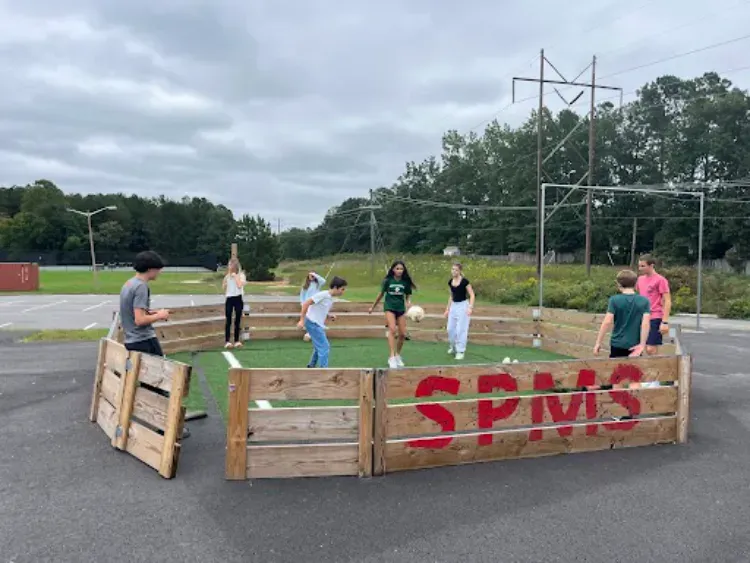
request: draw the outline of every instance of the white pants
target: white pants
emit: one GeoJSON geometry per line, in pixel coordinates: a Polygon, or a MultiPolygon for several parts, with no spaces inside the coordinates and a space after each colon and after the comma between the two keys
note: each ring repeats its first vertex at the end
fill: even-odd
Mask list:
{"type": "Polygon", "coordinates": [[[458,353],[465,353],[468,336],[470,320],[468,313],[469,301],[467,300],[460,302],[453,302],[450,307],[447,328],[450,347],[454,349],[458,353]]]}

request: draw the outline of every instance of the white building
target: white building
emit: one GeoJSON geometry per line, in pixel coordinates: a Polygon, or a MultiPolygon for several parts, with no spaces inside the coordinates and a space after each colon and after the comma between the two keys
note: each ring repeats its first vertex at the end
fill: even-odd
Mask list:
{"type": "Polygon", "coordinates": [[[460,251],[459,247],[455,246],[448,246],[444,248],[443,253],[444,256],[458,256],[460,255],[460,251]]]}

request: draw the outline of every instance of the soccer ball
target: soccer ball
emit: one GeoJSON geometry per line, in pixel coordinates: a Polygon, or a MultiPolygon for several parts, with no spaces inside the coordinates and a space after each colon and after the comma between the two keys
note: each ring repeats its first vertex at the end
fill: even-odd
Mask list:
{"type": "Polygon", "coordinates": [[[412,321],[417,322],[421,322],[425,315],[424,311],[421,307],[417,306],[413,306],[409,308],[406,314],[407,318],[412,321]]]}
{"type": "Polygon", "coordinates": [[[303,336],[303,340],[306,342],[310,342],[311,341],[311,337],[310,337],[309,333],[307,333],[303,336]]]}

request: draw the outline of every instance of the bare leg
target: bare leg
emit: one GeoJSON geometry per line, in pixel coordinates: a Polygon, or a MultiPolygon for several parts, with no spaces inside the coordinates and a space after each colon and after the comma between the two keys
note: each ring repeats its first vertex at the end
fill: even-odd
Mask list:
{"type": "Polygon", "coordinates": [[[400,356],[404,343],[407,331],[407,320],[405,314],[398,318],[398,326],[399,332],[397,345],[396,354],[400,356]]]}
{"type": "Polygon", "coordinates": [[[386,318],[386,322],[388,327],[388,338],[389,350],[391,358],[397,355],[395,349],[396,351],[396,338],[395,336],[397,328],[396,319],[394,314],[390,312],[385,313],[386,318]]]}

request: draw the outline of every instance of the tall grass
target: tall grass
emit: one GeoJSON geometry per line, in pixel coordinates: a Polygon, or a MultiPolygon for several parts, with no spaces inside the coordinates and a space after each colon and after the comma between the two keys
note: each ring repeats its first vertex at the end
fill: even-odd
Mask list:
{"type": "MultiPolygon", "coordinates": [[[[544,280],[544,306],[599,312],[605,310],[608,297],[616,293],[615,275],[622,267],[593,266],[589,278],[583,265],[546,265],[544,280]]],[[[535,266],[466,257],[460,257],[466,277],[471,281],[479,300],[493,303],[523,305],[534,305],[538,303],[538,285],[535,266]]],[[[381,257],[376,261],[374,277],[370,275],[370,260],[368,256],[350,254],[336,257],[326,257],[311,261],[282,263],[277,271],[278,275],[286,277],[293,286],[301,285],[307,272],[314,269],[324,276],[333,265],[331,274],[345,277],[351,286],[350,299],[369,299],[377,294],[377,287],[389,264],[381,257]]],[[[702,312],[730,318],[750,318],[750,277],[710,271],[704,271],[702,312]]],[[[419,299],[425,302],[448,300],[447,285],[454,257],[427,255],[401,255],[419,288],[419,299]]],[[[676,267],[659,270],[669,280],[673,297],[673,313],[695,313],[697,301],[697,270],[689,267],[676,267]]]]}

